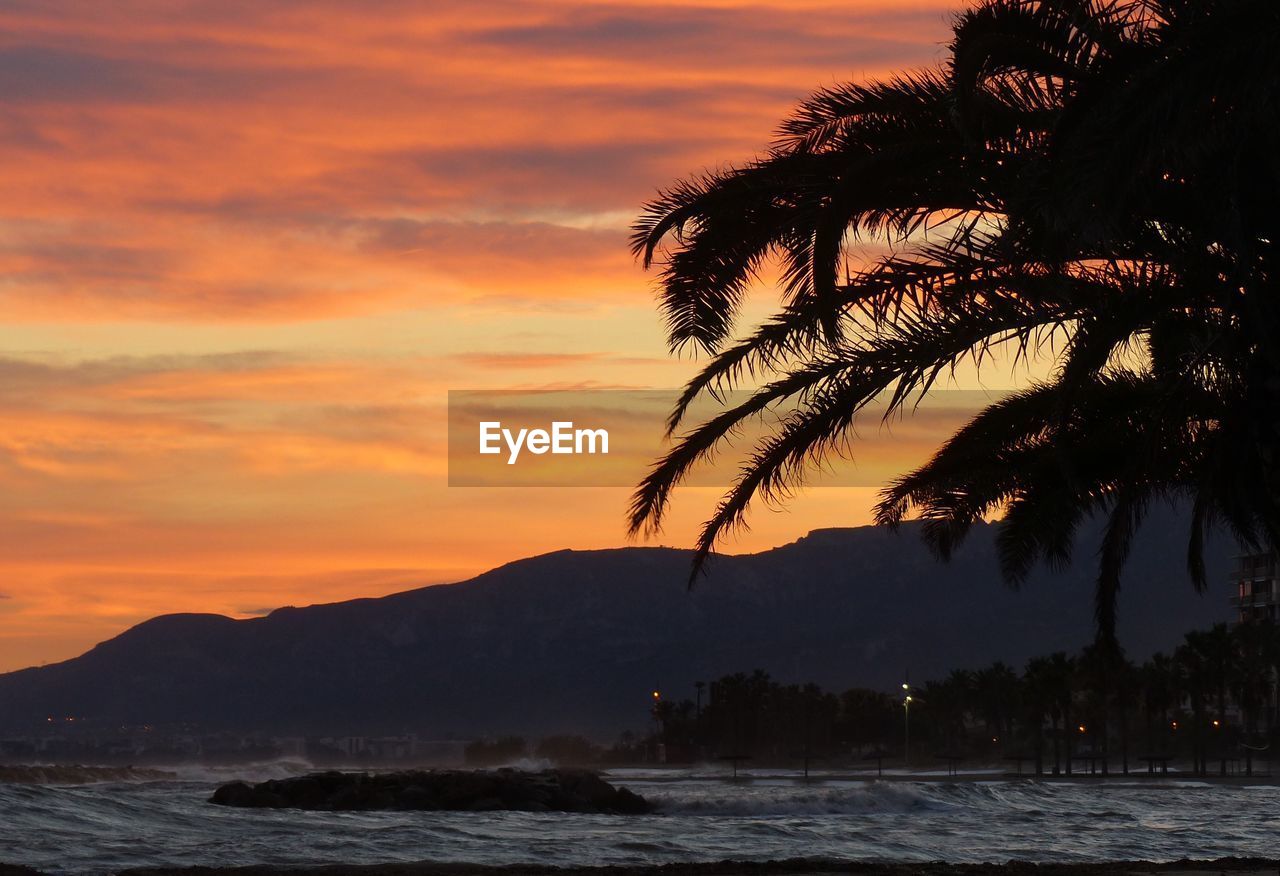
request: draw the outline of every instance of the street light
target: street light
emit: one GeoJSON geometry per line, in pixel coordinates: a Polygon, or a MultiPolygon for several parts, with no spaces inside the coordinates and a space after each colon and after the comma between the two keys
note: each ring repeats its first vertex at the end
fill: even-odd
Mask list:
{"type": "Polygon", "coordinates": [[[663,746],[665,730],[661,707],[662,697],[660,690],[656,686],[651,693],[652,705],[651,712],[655,727],[654,743],[655,753],[655,762],[665,762],[663,746]]]}
{"type": "Polygon", "coordinates": [[[910,725],[909,721],[910,711],[910,705],[913,699],[910,693],[911,688],[909,682],[905,682],[901,685],[904,692],[903,707],[904,705],[904,765],[909,767],[910,741],[910,725]]]}

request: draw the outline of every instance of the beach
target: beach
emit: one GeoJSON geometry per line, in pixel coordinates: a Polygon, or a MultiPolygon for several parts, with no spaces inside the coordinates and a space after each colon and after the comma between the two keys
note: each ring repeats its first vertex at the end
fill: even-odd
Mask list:
{"type": "MultiPolygon", "coordinates": [[[[501,867],[431,863],[352,865],[331,865],[315,867],[157,868],[119,870],[118,876],[525,876],[714,876],[818,876],[822,874],[852,874],[862,876],[1029,876],[1138,876],[1145,874],[1175,873],[1184,876],[1211,876],[1215,874],[1273,874],[1280,870],[1280,860],[1255,858],[1225,858],[1208,861],[1183,861],[1160,863],[1141,861],[1126,861],[1080,864],[1039,864],[1024,862],[961,865],[941,863],[905,864],[898,863],[825,861],[804,858],[765,862],[724,862],[637,867],[562,868],[549,865],[521,865],[501,867]]],[[[46,876],[37,870],[0,864],[0,876],[46,876]]]]}

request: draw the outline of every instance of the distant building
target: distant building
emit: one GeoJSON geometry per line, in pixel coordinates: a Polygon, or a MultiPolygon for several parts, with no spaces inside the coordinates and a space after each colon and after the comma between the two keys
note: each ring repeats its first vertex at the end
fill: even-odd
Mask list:
{"type": "Polygon", "coordinates": [[[1277,555],[1273,553],[1244,554],[1236,558],[1236,565],[1232,573],[1232,582],[1237,589],[1231,601],[1238,609],[1238,621],[1242,623],[1250,621],[1269,620],[1280,621],[1280,582],[1277,555]]]}

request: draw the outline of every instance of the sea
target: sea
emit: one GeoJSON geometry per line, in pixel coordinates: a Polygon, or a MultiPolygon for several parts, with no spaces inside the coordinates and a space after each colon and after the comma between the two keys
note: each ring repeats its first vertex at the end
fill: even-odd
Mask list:
{"type": "Polygon", "coordinates": [[[1212,859],[1227,856],[1274,857],[1280,828],[1280,785],[1229,784],[1174,777],[1051,782],[1006,777],[996,770],[953,778],[943,775],[887,775],[884,779],[817,772],[806,777],[783,771],[744,771],[734,780],[718,765],[685,769],[618,769],[603,775],[658,804],[655,815],[625,816],[497,812],[469,813],[394,812],[350,813],[233,809],[208,803],[215,786],[234,779],[261,780],[306,772],[305,764],[278,764],[216,769],[178,768],[172,780],[75,784],[0,784],[0,862],[27,865],[49,873],[96,874],[143,866],[224,866],[437,861],[485,864],[632,865],[706,861],[811,858],[862,860],[977,862],[1212,859]]]}

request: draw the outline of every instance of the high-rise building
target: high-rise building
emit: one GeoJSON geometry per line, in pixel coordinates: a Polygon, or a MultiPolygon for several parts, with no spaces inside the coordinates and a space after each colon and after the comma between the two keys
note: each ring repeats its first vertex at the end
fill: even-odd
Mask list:
{"type": "Polygon", "coordinates": [[[1244,554],[1236,558],[1236,565],[1232,573],[1232,582],[1237,590],[1231,601],[1239,610],[1238,621],[1243,622],[1259,620],[1280,620],[1280,580],[1278,576],[1278,559],[1275,553],[1244,554]]]}

